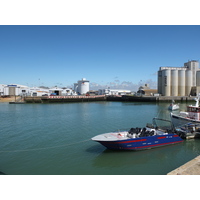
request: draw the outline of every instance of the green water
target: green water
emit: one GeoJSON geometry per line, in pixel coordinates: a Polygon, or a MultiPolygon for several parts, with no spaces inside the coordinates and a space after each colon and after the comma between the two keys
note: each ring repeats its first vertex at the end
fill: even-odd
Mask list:
{"type": "MultiPolygon", "coordinates": [[[[156,148],[154,149],[139,151],[114,151],[108,150],[100,144],[89,139],[95,135],[116,130],[122,128],[128,128],[137,126],[141,127],[145,126],[147,122],[151,122],[153,117],[169,118],[168,103],[144,103],[100,102],[90,102],[88,103],[45,104],[16,104],[0,103],[0,110],[1,125],[0,132],[0,171],[5,174],[14,175],[88,175],[121,175],[159,175],[166,174],[176,168],[200,154],[200,140],[193,140],[185,141],[180,144],[156,148]]],[[[182,104],[180,108],[185,108],[186,104],[182,104]]]]}

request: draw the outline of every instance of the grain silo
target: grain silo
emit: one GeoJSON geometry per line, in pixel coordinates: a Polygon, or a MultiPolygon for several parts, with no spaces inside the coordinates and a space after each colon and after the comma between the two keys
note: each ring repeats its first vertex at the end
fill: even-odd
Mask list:
{"type": "Polygon", "coordinates": [[[199,62],[196,60],[190,60],[192,61],[188,61],[187,63],[184,63],[184,65],[187,69],[192,71],[192,86],[196,86],[196,73],[199,69],[199,62]]]}
{"type": "Polygon", "coordinates": [[[186,70],[185,75],[185,95],[188,96],[190,95],[192,84],[192,71],[190,70],[186,70]]]}
{"type": "Polygon", "coordinates": [[[74,92],[78,93],[78,83],[74,83],[74,92]]]}
{"type": "Polygon", "coordinates": [[[200,71],[197,71],[196,74],[196,86],[200,86],[200,71]]]}
{"type": "Polygon", "coordinates": [[[161,95],[162,91],[162,71],[160,71],[162,70],[158,71],[158,93],[160,93],[161,95]]]}
{"type": "Polygon", "coordinates": [[[185,70],[178,70],[178,96],[185,96],[185,70]]]}
{"type": "Polygon", "coordinates": [[[78,81],[78,90],[79,94],[86,94],[89,90],[89,81],[84,78],[82,80],[78,81]]]}
{"type": "Polygon", "coordinates": [[[177,96],[178,94],[178,70],[171,70],[171,96],[177,96]]]}
{"type": "Polygon", "coordinates": [[[171,70],[167,69],[166,69],[162,71],[162,77],[163,81],[162,82],[162,87],[163,95],[166,96],[170,96],[171,94],[171,70]]]}

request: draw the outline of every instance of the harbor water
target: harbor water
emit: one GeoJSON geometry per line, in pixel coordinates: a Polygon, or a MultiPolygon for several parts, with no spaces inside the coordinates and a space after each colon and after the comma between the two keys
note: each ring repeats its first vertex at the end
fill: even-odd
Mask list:
{"type": "MultiPolygon", "coordinates": [[[[44,104],[16,104],[0,103],[0,115],[1,119],[0,126],[0,170],[1,174],[16,175],[164,175],[194,158],[200,154],[200,139],[187,140],[180,144],[173,145],[146,150],[136,151],[115,151],[109,150],[98,143],[89,139],[99,134],[113,131],[124,128],[139,127],[144,127],[147,122],[151,124],[153,116],[168,119],[170,113],[167,109],[169,103],[103,102],[84,102],[82,103],[44,104]]],[[[185,110],[187,103],[180,104],[181,110],[185,110]]]]}

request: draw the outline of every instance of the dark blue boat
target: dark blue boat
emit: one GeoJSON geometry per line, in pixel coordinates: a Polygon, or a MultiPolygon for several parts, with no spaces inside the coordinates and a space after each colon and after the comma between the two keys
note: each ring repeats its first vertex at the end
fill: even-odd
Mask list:
{"type": "Polygon", "coordinates": [[[144,128],[131,128],[130,130],[126,131],[119,131],[107,133],[95,136],[96,137],[90,138],[94,141],[98,142],[104,146],[109,149],[118,150],[139,150],[146,149],[175,144],[179,143],[183,141],[176,133],[173,129],[173,127],[170,127],[170,129],[165,128],[165,129],[158,128],[157,123],[156,125],[155,120],[160,120],[167,121],[171,123],[170,121],[156,118],[154,118],[154,124],[149,124],[144,128]]]}

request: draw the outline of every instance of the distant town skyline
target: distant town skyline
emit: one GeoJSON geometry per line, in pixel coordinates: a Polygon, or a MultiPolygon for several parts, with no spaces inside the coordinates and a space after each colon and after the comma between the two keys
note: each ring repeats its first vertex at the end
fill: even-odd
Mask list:
{"type": "Polygon", "coordinates": [[[2,25],[0,28],[0,56],[1,54],[0,65],[1,73],[0,84],[18,84],[32,86],[45,86],[52,87],[56,85],[60,87],[71,87],[78,80],[85,78],[90,81],[90,89],[99,89],[107,87],[123,89],[137,90],[139,86],[148,83],[151,88],[157,88],[157,72],[160,66],[171,66],[180,67],[189,60],[199,60],[200,32],[200,26],[196,25],[182,26],[143,26],[132,25],[112,26],[96,26],[92,25],[80,26],[79,25],[73,26],[68,25],[62,26],[6,26],[2,25]]]}

